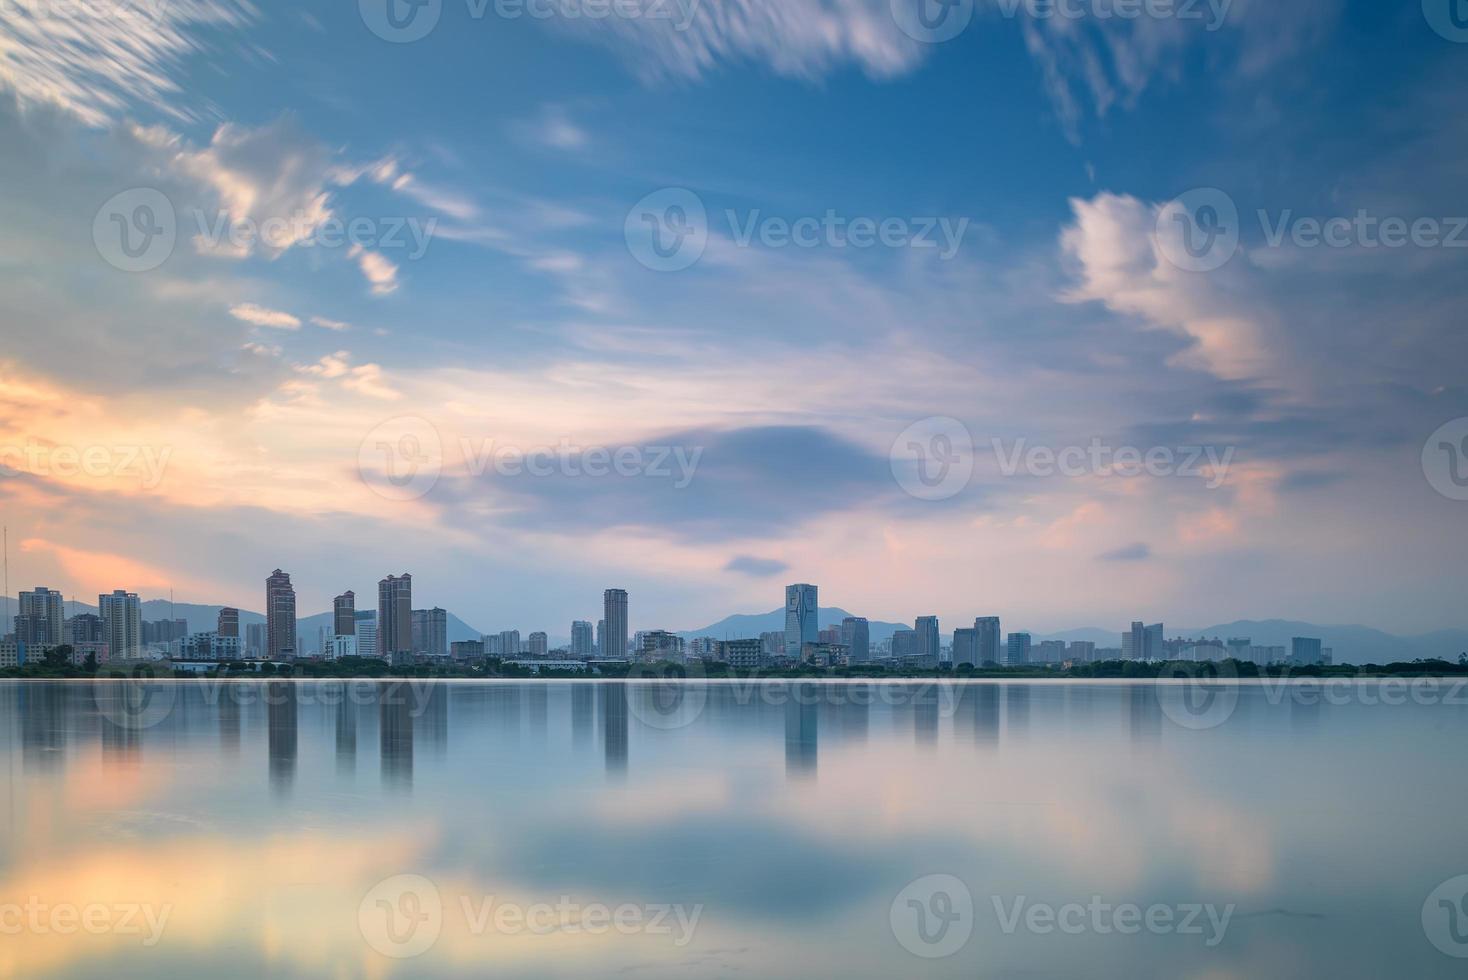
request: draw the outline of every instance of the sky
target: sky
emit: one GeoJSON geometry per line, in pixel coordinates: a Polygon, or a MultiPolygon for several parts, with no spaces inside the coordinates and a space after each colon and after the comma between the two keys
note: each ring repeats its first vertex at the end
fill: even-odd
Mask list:
{"type": "Polygon", "coordinates": [[[1464,626],[1462,567],[1468,536],[1468,339],[1465,304],[1468,27],[1447,0],[1400,3],[1145,0],[375,0],[254,4],[224,0],[0,0],[0,494],[13,590],[43,584],[87,600],[114,588],[259,610],[271,569],[291,572],[304,616],[391,573],[413,573],[416,606],[443,605],[481,629],[568,632],[571,619],[598,619],[603,588],[629,590],[631,628],[685,629],[781,605],[785,583],[818,583],[822,604],[893,622],[936,613],[947,630],[984,614],[1036,631],[1280,617],[1415,633],[1464,626]]]}

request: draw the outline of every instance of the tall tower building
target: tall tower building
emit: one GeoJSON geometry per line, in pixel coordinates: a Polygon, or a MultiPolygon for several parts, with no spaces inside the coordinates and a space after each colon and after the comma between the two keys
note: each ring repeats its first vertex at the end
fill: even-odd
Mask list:
{"type": "Polygon", "coordinates": [[[117,590],[109,595],[100,595],[98,604],[103,626],[103,641],[109,645],[109,659],[137,659],[142,654],[142,629],[141,606],[138,594],[117,590]]]}
{"type": "Polygon", "coordinates": [[[794,584],[786,587],[785,655],[794,660],[800,660],[804,643],[818,643],[818,594],[816,586],[808,584],[794,584]]]}
{"type": "Polygon", "coordinates": [[[572,622],[571,633],[571,656],[576,657],[591,657],[594,652],[594,640],[592,624],[588,621],[578,621],[572,622]]]}
{"type": "Polygon", "coordinates": [[[941,646],[940,641],[939,618],[935,616],[918,617],[915,623],[915,631],[917,635],[917,652],[919,656],[933,658],[935,663],[940,655],[941,646]]]}
{"type": "Polygon", "coordinates": [[[64,608],[61,593],[43,586],[30,591],[19,592],[19,614],[16,620],[17,639],[26,644],[52,648],[63,643],[64,608]]]}
{"type": "Polygon", "coordinates": [[[1032,640],[1031,634],[1022,632],[1018,633],[1009,633],[1007,651],[1004,662],[1004,666],[1022,666],[1029,663],[1032,640]]]}
{"type": "Polygon", "coordinates": [[[850,663],[856,663],[870,661],[870,637],[868,619],[861,617],[848,617],[842,620],[840,635],[840,642],[848,647],[850,663]]]}
{"type": "Polygon", "coordinates": [[[265,657],[271,660],[294,656],[296,640],[296,598],[289,574],[277,568],[266,580],[266,647],[263,652],[265,657]]]}
{"type": "Polygon", "coordinates": [[[355,597],[353,592],[349,590],[335,597],[333,601],[333,636],[356,636],[355,597]]]}
{"type": "Polygon", "coordinates": [[[975,620],[974,628],[977,634],[976,642],[978,661],[978,666],[990,662],[998,664],[1004,661],[1004,650],[999,617],[980,617],[975,620]]]}
{"type": "Polygon", "coordinates": [[[238,638],[240,636],[239,627],[240,626],[238,609],[233,607],[222,607],[218,615],[216,632],[219,636],[232,637],[238,638]]]}
{"type": "Polygon", "coordinates": [[[397,663],[412,656],[412,611],[411,576],[405,573],[401,576],[390,575],[379,582],[377,629],[378,656],[392,663],[397,663]]]}
{"type": "Polygon", "coordinates": [[[620,589],[609,589],[604,591],[604,616],[605,628],[602,649],[602,656],[614,659],[626,659],[628,654],[628,593],[620,589]]]}

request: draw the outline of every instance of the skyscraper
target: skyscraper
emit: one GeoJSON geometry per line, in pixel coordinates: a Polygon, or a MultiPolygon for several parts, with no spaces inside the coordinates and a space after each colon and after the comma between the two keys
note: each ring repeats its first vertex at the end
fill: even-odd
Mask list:
{"type": "Polygon", "coordinates": [[[361,614],[356,623],[357,647],[357,654],[361,657],[380,658],[384,656],[379,652],[378,643],[378,631],[375,613],[369,611],[361,614]]]}
{"type": "Polygon", "coordinates": [[[427,635],[427,654],[430,658],[441,659],[448,657],[449,651],[447,636],[447,611],[439,606],[428,610],[426,623],[427,635]]]}
{"type": "Polygon", "coordinates": [[[975,620],[974,628],[977,634],[977,649],[978,665],[989,663],[1002,663],[1004,651],[1001,639],[1000,617],[980,617],[975,620]]]}
{"type": "Polygon", "coordinates": [[[537,657],[543,657],[547,656],[549,650],[548,643],[548,635],[544,632],[537,631],[529,634],[528,639],[528,652],[530,656],[537,657]]]}
{"type": "Polygon", "coordinates": [[[915,625],[915,632],[917,633],[918,655],[931,658],[936,662],[940,655],[940,643],[939,620],[938,616],[924,616],[916,618],[915,625]]]}
{"type": "Polygon", "coordinates": [[[239,612],[237,608],[231,607],[222,607],[218,614],[216,631],[219,636],[239,638],[239,612]]]}
{"type": "Polygon", "coordinates": [[[19,595],[19,614],[16,620],[16,635],[21,642],[40,647],[53,647],[63,644],[64,607],[61,593],[43,586],[30,591],[22,591],[19,595]],[[27,621],[23,629],[22,618],[27,621]]]}
{"type": "Polygon", "coordinates": [[[289,574],[277,568],[266,580],[266,614],[267,620],[265,657],[272,660],[294,656],[296,640],[296,598],[289,574]]]}
{"type": "Polygon", "coordinates": [[[571,656],[576,657],[591,657],[594,652],[594,638],[592,624],[588,621],[578,621],[573,622],[571,629],[571,656]]]}
{"type": "Polygon", "coordinates": [[[980,662],[978,652],[978,629],[955,628],[952,652],[952,662],[955,669],[961,665],[977,666],[980,662]]]}
{"type": "Polygon", "coordinates": [[[849,658],[851,663],[862,663],[870,660],[870,637],[868,620],[863,617],[847,617],[842,620],[840,642],[849,648],[849,658]]]}
{"type": "Polygon", "coordinates": [[[139,658],[142,652],[142,630],[141,605],[138,594],[117,590],[109,595],[99,595],[98,605],[103,624],[103,641],[109,645],[109,656],[111,660],[139,658]]]}
{"type": "Polygon", "coordinates": [[[786,656],[797,661],[801,658],[803,644],[818,642],[818,591],[816,586],[808,584],[794,584],[786,587],[786,603],[785,638],[786,656]]]}
{"type": "Polygon", "coordinates": [[[405,573],[401,576],[389,575],[379,582],[377,629],[378,656],[396,665],[411,659],[413,650],[411,576],[405,573]]]}
{"type": "Polygon", "coordinates": [[[521,655],[521,637],[518,630],[500,631],[499,638],[499,651],[501,656],[505,658],[513,658],[521,655]]]}
{"type": "Polygon", "coordinates": [[[1004,662],[1004,666],[1022,666],[1029,663],[1032,637],[1028,632],[1009,633],[1006,654],[1004,662]]]}
{"type": "Polygon", "coordinates": [[[1166,649],[1163,623],[1158,623],[1146,626],[1144,636],[1144,659],[1151,661],[1166,659],[1166,649]]]}
{"type": "Polygon", "coordinates": [[[333,598],[333,636],[356,636],[355,596],[353,592],[349,590],[333,598]]]}
{"type": "Polygon", "coordinates": [[[604,619],[606,626],[601,652],[604,657],[612,659],[626,659],[628,652],[628,593],[620,589],[609,589],[604,591],[604,619]]]}

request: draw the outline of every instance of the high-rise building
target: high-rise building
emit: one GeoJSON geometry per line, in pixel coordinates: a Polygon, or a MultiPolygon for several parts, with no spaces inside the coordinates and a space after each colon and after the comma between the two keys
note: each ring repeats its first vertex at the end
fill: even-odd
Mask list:
{"type": "Polygon", "coordinates": [[[596,632],[595,650],[598,655],[604,655],[605,651],[605,637],[606,623],[604,618],[597,621],[596,632]]]}
{"type": "Polygon", "coordinates": [[[604,619],[606,626],[601,650],[602,656],[611,659],[626,659],[628,652],[628,593],[620,589],[609,589],[604,591],[604,619]]]}
{"type": "Polygon", "coordinates": [[[296,598],[289,574],[277,568],[266,580],[266,644],[263,654],[267,659],[275,660],[294,656],[296,640],[296,598]]]}
{"type": "Polygon", "coordinates": [[[349,590],[333,598],[333,636],[356,636],[356,631],[355,593],[349,590]]]}
{"type": "Polygon", "coordinates": [[[88,613],[81,613],[70,618],[67,622],[68,641],[75,647],[78,643],[103,643],[103,627],[101,617],[97,615],[88,613]]]}
{"type": "Polygon", "coordinates": [[[358,613],[356,623],[357,649],[357,656],[371,658],[384,658],[378,647],[378,629],[375,613],[369,611],[358,613]]]}
{"type": "Polygon", "coordinates": [[[1325,662],[1323,654],[1322,640],[1317,638],[1293,637],[1291,641],[1291,652],[1290,657],[1291,663],[1298,665],[1318,665],[1325,662]]]}
{"type": "Polygon", "coordinates": [[[917,618],[915,622],[915,631],[917,635],[918,655],[936,660],[940,657],[940,637],[939,618],[935,616],[923,616],[917,618]]]}
{"type": "Polygon", "coordinates": [[[786,636],[783,630],[762,632],[760,636],[763,654],[766,659],[779,658],[784,658],[786,654],[786,636]]]}
{"type": "Polygon", "coordinates": [[[1009,633],[1004,664],[1006,666],[1022,666],[1029,663],[1032,637],[1028,632],[1009,633]]]}
{"type": "Polygon", "coordinates": [[[511,658],[520,656],[522,652],[521,636],[518,630],[500,631],[499,638],[500,655],[506,658],[511,658]]]}
{"type": "Polygon", "coordinates": [[[641,660],[652,663],[663,661],[680,661],[684,659],[684,640],[671,632],[660,630],[641,631],[638,653],[641,660]]]}
{"type": "Polygon", "coordinates": [[[411,660],[413,652],[411,574],[399,576],[389,575],[379,583],[377,626],[378,656],[395,665],[411,660]]]}
{"type": "Polygon", "coordinates": [[[870,637],[868,619],[861,617],[847,617],[842,620],[840,642],[848,648],[850,661],[855,664],[870,661],[870,637]]]}
{"type": "Polygon", "coordinates": [[[1072,641],[1067,651],[1068,658],[1078,663],[1090,663],[1096,659],[1096,647],[1093,641],[1072,641]]]}
{"type": "Polygon", "coordinates": [[[1166,644],[1163,623],[1157,623],[1146,627],[1144,633],[1144,660],[1153,661],[1166,659],[1166,644]]]}
{"type": "Polygon", "coordinates": [[[980,663],[978,649],[978,629],[955,628],[952,652],[952,662],[955,669],[963,665],[976,666],[980,663]]]}
{"type": "Polygon", "coordinates": [[[447,625],[447,614],[444,609],[437,607],[431,609],[412,610],[412,649],[415,656],[440,659],[448,656],[447,625]]]}
{"type": "Polygon", "coordinates": [[[222,607],[218,614],[216,631],[219,636],[239,638],[239,609],[232,607],[222,607]]]}
{"type": "Polygon", "coordinates": [[[548,642],[548,635],[544,632],[537,631],[530,633],[527,640],[528,646],[528,655],[535,657],[543,657],[547,656],[549,651],[548,642]]]}
{"type": "Polygon", "coordinates": [[[891,657],[896,658],[914,657],[918,655],[917,633],[912,629],[901,628],[894,631],[891,638],[891,657]]]}
{"type": "Polygon", "coordinates": [[[18,639],[30,647],[44,648],[58,646],[63,643],[64,608],[62,595],[57,591],[38,586],[35,590],[19,592],[19,613],[16,619],[16,634],[18,639]],[[23,627],[22,620],[26,620],[23,627]]]}
{"type": "Polygon", "coordinates": [[[786,656],[793,660],[800,660],[804,643],[818,643],[818,591],[816,585],[804,584],[794,584],[786,587],[785,620],[785,638],[786,656]]]}
{"type": "Polygon", "coordinates": [[[588,621],[578,621],[572,622],[571,633],[571,657],[590,657],[595,653],[593,629],[592,624],[588,621]]]}
{"type": "Polygon", "coordinates": [[[252,658],[260,658],[264,656],[267,644],[267,624],[261,623],[246,624],[246,631],[245,656],[252,658]]]}
{"type": "Polygon", "coordinates": [[[118,590],[109,595],[100,595],[98,604],[103,626],[103,642],[107,642],[112,660],[138,659],[142,654],[142,634],[141,603],[137,594],[118,590]]]}
{"type": "Polygon", "coordinates": [[[977,646],[978,666],[990,663],[998,664],[1002,662],[1005,649],[1002,642],[1000,618],[996,617],[980,617],[975,619],[974,628],[977,634],[977,646]]]}
{"type": "Polygon", "coordinates": [[[1066,642],[1059,640],[1046,640],[1039,643],[1034,661],[1039,663],[1060,664],[1066,659],[1066,642]]]}

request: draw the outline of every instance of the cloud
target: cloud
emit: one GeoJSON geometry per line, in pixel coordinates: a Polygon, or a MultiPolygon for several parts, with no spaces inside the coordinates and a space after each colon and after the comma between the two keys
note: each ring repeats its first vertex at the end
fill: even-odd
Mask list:
{"type": "Polygon", "coordinates": [[[298,330],[301,325],[300,319],[291,314],[266,308],[253,303],[241,303],[230,308],[229,313],[238,320],[257,326],[288,330],[298,330]]]}
{"type": "Polygon", "coordinates": [[[1144,543],[1138,543],[1102,553],[1098,556],[1098,560],[1109,562],[1135,562],[1146,561],[1152,557],[1151,547],[1144,543]]]}
{"type": "Polygon", "coordinates": [[[369,251],[359,246],[353,246],[348,255],[356,259],[363,274],[369,282],[373,295],[382,296],[388,295],[396,291],[399,285],[397,280],[398,266],[378,253],[369,251]]]}
{"type": "Polygon", "coordinates": [[[163,2],[50,3],[43,0],[19,0],[6,4],[0,24],[0,88],[14,91],[23,106],[50,105],[63,109],[90,126],[101,127],[125,115],[131,106],[145,106],[181,120],[194,118],[196,114],[174,103],[183,89],[176,78],[185,59],[202,51],[207,34],[244,28],[256,18],[256,9],[245,0],[170,0],[163,2]]]}
{"type": "Polygon", "coordinates": [[[732,558],[725,566],[725,571],[736,572],[757,577],[765,577],[781,573],[789,569],[788,563],[778,560],[742,555],[732,558]]]}
{"type": "Polygon", "coordinates": [[[558,25],[584,39],[611,47],[626,58],[632,69],[651,83],[669,78],[698,79],[722,67],[756,60],[782,76],[815,79],[851,63],[873,78],[890,78],[910,71],[923,61],[927,48],[902,33],[892,15],[889,0],[705,0],[697,4],[670,4],[674,17],[611,17],[573,16],[594,5],[594,0],[567,0],[568,16],[553,19],[558,25]]]}
{"type": "Polygon", "coordinates": [[[327,318],[320,316],[314,315],[309,318],[309,322],[313,325],[335,331],[345,331],[350,329],[351,325],[346,322],[327,318]]]}
{"type": "Polygon", "coordinates": [[[564,106],[549,105],[544,107],[536,119],[514,124],[511,128],[511,133],[526,143],[559,150],[572,151],[583,149],[589,142],[589,134],[573,121],[564,106]]]}

